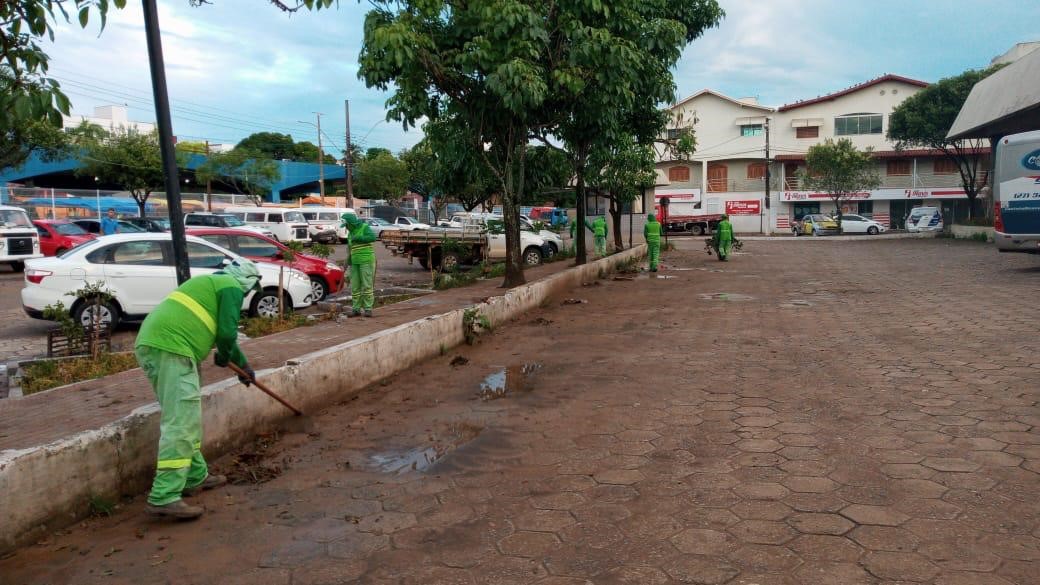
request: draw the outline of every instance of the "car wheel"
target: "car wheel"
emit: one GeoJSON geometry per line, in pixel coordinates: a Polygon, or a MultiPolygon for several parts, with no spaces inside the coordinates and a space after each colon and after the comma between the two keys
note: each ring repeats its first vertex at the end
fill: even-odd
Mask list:
{"type": "Polygon", "coordinates": [[[873,236],[874,235],[878,235],[879,231],[879,229],[875,226],[870,226],[867,231],[868,234],[873,236]]]}
{"type": "Polygon", "coordinates": [[[23,261],[15,261],[10,263],[11,268],[15,272],[23,272],[25,265],[23,261]]]}
{"type": "Polygon", "coordinates": [[[694,236],[699,236],[703,235],[705,230],[703,226],[699,224],[694,224],[690,230],[694,236]]]}
{"type": "Polygon", "coordinates": [[[820,235],[819,231],[815,228],[813,228],[812,233],[813,236],[815,237],[819,237],[820,235]]]}
{"type": "Polygon", "coordinates": [[[548,258],[552,258],[556,256],[559,252],[558,246],[554,243],[550,242],[548,245],[549,249],[549,253],[548,258]]]}
{"type": "Polygon", "coordinates": [[[457,269],[461,261],[459,255],[454,252],[443,252],[440,256],[440,260],[438,263],[440,272],[450,272],[457,269]]]}
{"type": "Polygon", "coordinates": [[[104,301],[99,304],[96,303],[94,299],[86,299],[77,303],[72,310],[72,319],[87,330],[92,327],[96,319],[102,325],[112,330],[119,324],[120,314],[118,307],[110,301],[104,301]]]}
{"type": "Polygon", "coordinates": [[[313,299],[316,301],[324,300],[328,294],[328,286],[323,278],[319,276],[311,276],[310,279],[313,299]]]}
{"type": "MultiPolygon", "coordinates": [[[[254,317],[275,318],[279,317],[279,305],[277,289],[266,289],[255,295],[250,304],[250,315],[254,317]]],[[[291,299],[288,294],[284,294],[284,313],[288,314],[292,312],[292,304],[291,299]]]]}
{"type": "Polygon", "coordinates": [[[523,258],[524,263],[529,266],[536,266],[542,263],[543,258],[541,250],[533,246],[528,248],[524,251],[523,258]]]}

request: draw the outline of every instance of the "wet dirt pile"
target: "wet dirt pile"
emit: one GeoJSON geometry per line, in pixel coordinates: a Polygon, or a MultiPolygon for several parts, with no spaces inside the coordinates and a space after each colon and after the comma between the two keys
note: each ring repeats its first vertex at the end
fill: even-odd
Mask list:
{"type": "Polygon", "coordinates": [[[285,469],[285,462],[276,462],[271,460],[272,452],[280,437],[280,432],[259,435],[250,446],[226,458],[226,463],[222,460],[219,466],[221,473],[227,476],[228,482],[234,485],[252,485],[264,483],[272,480],[281,475],[285,469]]]}

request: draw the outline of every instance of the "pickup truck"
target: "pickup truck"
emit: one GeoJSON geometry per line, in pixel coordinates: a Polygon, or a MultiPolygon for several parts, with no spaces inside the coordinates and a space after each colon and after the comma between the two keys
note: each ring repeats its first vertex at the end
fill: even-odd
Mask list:
{"type": "MultiPolygon", "coordinates": [[[[424,269],[436,268],[442,271],[450,271],[461,264],[474,264],[483,260],[504,261],[506,257],[505,234],[493,233],[480,229],[462,229],[446,228],[434,231],[420,230],[410,231],[391,229],[382,231],[379,238],[394,255],[403,255],[411,259],[417,259],[424,269]]],[[[539,236],[530,232],[520,231],[522,260],[527,265],[539,265],[544,258],[553,256],[551,247],[539,236]]]]}
{"type": "Polygon", "coordinates": [[[716,230],[719,222],[722,218],[722,214],[696,215],[674,215],[670,214],[662,223],[667,231],[671,233],[691,233],[695,236],[705,235],[716,230]]]}

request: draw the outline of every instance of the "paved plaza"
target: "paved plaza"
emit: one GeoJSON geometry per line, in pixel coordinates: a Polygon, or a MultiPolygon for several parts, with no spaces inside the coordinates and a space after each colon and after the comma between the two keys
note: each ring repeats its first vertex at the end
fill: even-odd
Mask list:
{"type": "Polygon", "coordinates": [[[196,498],[208,511],[198,522],[173,524],[146,519],[141,496],[121,504],[111,516],[88,520],[0,561],[0,583],[401,584],[640,584],[839,585],[917,583],[936,585],[1034,585],[1040,556],[1040,313],[1040,257],[998,255],[990,245],[946,240],[863,240],[850,242],[802,241],[750,242],[726,264],[704,254],[699,240],[682,240],[657,278],[624,276],[590,283],[487,335],[475,346],[458,348],[310,417],[308,427],[261,439],[244,451],[212,463],[243,482],[196,498]]]}

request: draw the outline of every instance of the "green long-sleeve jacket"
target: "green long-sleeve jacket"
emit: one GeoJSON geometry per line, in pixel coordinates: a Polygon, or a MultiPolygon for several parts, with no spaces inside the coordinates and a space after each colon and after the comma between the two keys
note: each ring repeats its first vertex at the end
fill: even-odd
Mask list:
{"type": "Polygon", "coordinates": [[[243,368],[249,365],[237,343],[239,322],[244,296],[240,285],[233,277],[223,274],[211,274],[192,277],[168,296],[150,313],[141,326],[135,345],[152,347],[202,362],[215,344],[219,361],[230,361],[243,368]]]}
{"type": "Polygon", "coordinates": [[[662,230],[662,225],[651,215],[644,227],[644,237],[647,243],[660,243],[662,230]]]}
{"type": "Polygon", "coordinates": [[[607,223],[604,217],[598,217],[590,223],[588,219],[585,220],[586,227],[592,231],[595,237],[606,237],[608,232],[607,223]]]}
{"type": "Polygon", "coordinates": [[[375,252],[373,243],[378,239],[367,222],[361,220],[357,220],[347,224],[351,264],[356,265],[370,264],[375,262],[375,252]]]}

